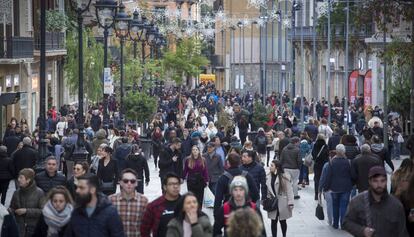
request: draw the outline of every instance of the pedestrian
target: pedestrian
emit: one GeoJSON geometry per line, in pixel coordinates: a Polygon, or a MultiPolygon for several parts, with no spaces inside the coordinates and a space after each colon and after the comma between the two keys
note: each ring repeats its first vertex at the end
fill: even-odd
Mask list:
{"type": "Polygon", "coordinates": [[[66,230],[67,224],[69,223],[73,209],[73,201],[71,196],[68,190],[63,186],[57,186],[52,188],[47,195],[46,203],[42,209],[42,213],[37,224],[34,232],[33,237],[63,237],[66,230]]]}
{"type": "Polygon", "coordinates": [[[400,159],[401,149],[401,144],[404,143],[404,140],[402,136],[403,131],[402,130],[401,126],[399,125],[398,118],[395,118],[395,119],[391,121],[391,126],[392,124],[391,131],[392,139],[393,143],[392,150],[392,158],[398,160],[400,159]]]}
{"type": "Polygon", "coordinates": [[[369,185],[368,180],[368,173],[369,171],[372,167],[382,165],[377,155],[371,153],[371,150],[369,144],[365,144],[361,146],[361,154],[356,157],[356,158],[352,160],[351,165],[351,174],[353,182],[354,184],[355,182],[358,192],[361,193],[368,189],[369,185]]]}
{"type": "Polygon", "coordinates": [[[244,209],[239,209],[235,211],[231,214],[229,218],[229,222],[227,230],[227,237],[258,237],[262,236],[264,227],[259,215],[253,210],[246,208],[242,208],[244,209]]]}
{"type": "Polygon", "coordinates": [[[199,204],[196,196],[192,193],[188,192],[181,197],[178,202],[176,206],[174,213],[174,218],[168,223],[168,227],[166,237],[180,237],[184,236],[195,237],[208,237],[212,236],[213,230],[212,226],[207,215],[201,211],[200,206],[203,204],[199,204]]]}
{"type": "Polygon", "coordinates": [[[9,212],[9,210],[2,204],[0,204],[0,237],[19,237],[19,230],[15,219],[13,214],[9,212]]]}
{"type": "Polygon", "coordinates": [[[76,207],[73,212],[70,220],[65,232],[65,237],[82,237],[86,236],[109,237],[125,237],[122,222],[117,210],[111,203],[106,196],[99,191],[99,180],[97,176],[93,174],[86,174],[79,177],[76,192],[76,207]]]}
{"type": "Polygon", "coordinates": [[[217,136],[216,136],[211,139],[215,147],[215,153],[219,155],[223,163],[224,164],[227,153],[225,148],[224,147],[221,143],[221,139],[217,136]]]}
{"type": "Polygon", "coordinates": [[[192,192],[197,198],[198,203],[200,203],[199,208],[201,209],[203,203],[204,189],[208,185],[209,179],[207,167],[205,159],[201,155],[199,148],[195,144],[192,148],[191,155],[185,160],[183,174],[183,179],[187,180],[187,187],[188,191],[192,192]]]}
{"type": "Polygon", "coordinates": [[[58,172],[57,160],[54,156],[50,156],[46,158],[45,163],[45,170],[39,173],[35,176],[35,180],[38,187],[42,189],[44,193],[48,193],[51,189],[57,186],[66,186],[66,177],[58,172]]]}
{"type": "Polygon", "coordinates": [[[212,193],[215,194],[216,186],[217,183],[220,177],[224,172],[224,164],[221,159],[219,155],[216,153],[216,149],[215,145],[211,142],[207,144],[207,152],[203,154],[203,158],[205,159],[206,163],[209,183],[209,187],[212,193]]]}
{"type": "Polygon", "coordinates": [[[412,132],[410,136],[409,136],[407,140],[406,145],[407,150],[409,150],[410,151],[411,159],[414,160],[414,128],[412,128],[412,132]]]}
{"type": "Polygon", "coordinates": [[[148,204],[143,217],[140,229],[142,237],[150,237],[152,234],[152,237],[166,237],[168,227],[167,226],[170,221],[174,218],[174,212],[180,197],[180,176],[172,172],[169,172],[164,175],[164,178],[162,183],[163,187],[163,195],[152,202],[148,204]]]}
{"type": "Polygon", "coordinates": [[[8,152],[8,156],[12,156],[10,155],[16,150],[18,145],[21,140],[16,134],[16,130],[14,129],[10,129],[9,134],[8,136],[4,138],[3,143],[7,148],[8,152]]]}
{"type": "Polygon", "coordinates": [[[248,193],[249,198],[254,202],[260,199],[259,190],[252,176],[245,171],[241,170],[240,166],[241,162],[241,159],[239,155],[235,153],[229,153],[227,158],[228,168],[220,177],[217,182],[215,194],[214,209],[215,214],[223,204],[224,202],[228,201],[231,196],[231,192],[230,191],[229,186],[234,178],[234,177],[238,176],[242,176],[246,178],[249,192],[248,193]]]}
{"type": "Polygon", "coordinates": [[[356,137],[354,135],[346,134],[341,137],[341,139],[340,143],[344,145],[346,150],[345,155],[347,158],[347,159],[352,161],[354,159],[361,153],[360,149],[358,145],[356,137]]]}
{"type": "Polygon", "coordinates": [[[91,173],[96,174],[97,174],[98,169],[99,165],[99,162],[102,158],[102,153],[104,148],[108,146],[107,144],[103,143],[98,148],[96,152],[96,154],[91,157],[91,161],[89,169],[91,173]]]}
{"type": "Polygon", "coordinates": [[[88,163],[85,161],[76,161],[74,166],[73,167],[73,175],[67,182],[67,188],[69,191],[72,197],[75,197],[76,193],[77,186],[78,182],[78,178],[83,175],[85,175],[88,171],[88,163]]]}
{"type": "Polygon", "coordinates": [[[260,161],[260,162],[264,164],[266,157],[267,149],[266,151],[267,145],[267,140],[266,135],[263,128],[259,128],[258,131],[258,133],[253,143],[254,146],[259,156],[258,158],[260,161]]]}
{"type": "Polygon", "coordinates": [[[13,163],[10,157],[8,156],[7,151],[7,147],[2,145],[0,147],[0,188],[1,200],[1,204],[5,205],[5,202],[10,181],[14,178],[14,170],[13,163]]]}
{"type": "Polygon", "coordinates": [[[240,175],[234,177],[229,186],[229,191],[231,195],[230,199],[223,204],[214,214],[214,221],[215,219],[214,225],[213,236],[222,236],[222,230],[224,227],[224,236],[226,236],[226,230],[229,223],[228,219],[232,212],[236,211],[237,209],[246,208],[250,208],[254,210],[260,217],[263,226],[263,222],[261,214],[260,209],[255,202],[250,199],[249,194],[249,187],[246,178],[240,175]]]}
{"type": "Polygon", "coordinates": [[[410,159],[404,159],[401,163],[400,167],[394,172],[391,178],[391,193],[395,195],[396,196],[398,196],[408,188],[408,182],[411,175],[413,175],[414,168],[414,164],[412,160],[410,159]]]}
{"type": "Polygon", "coordinates": [[[119,214],[122,221],[124,232],[126,237],[140,237],[141,235],[140,229],[142,221],[143,216],[146,208],[148,204],[148,199],[140,193],[136,191],[138,183],[138,179],[139,175],[134,169],[127,168],[120,172],[120,192],[109,196],[109,199],[116,208],[119,214]]]}
{"type": "MultiPolygon", "coordinates": [[[[303,161],[307,155],[311,153],[312,149],[312,146],[311,139],[306,132],[302,132],[301,134],[299,147],[301,160],[302,159],[303,161]]],[[[309,185],[309,169],[306,165],[302,163],[299,178],[298,185],[301,185],[303,189],[306,185],[309,185]]]]}
{"type": "Polygon", "coordinates": [[[328,122],[326,118],[322,118],[321,121],[321,123],[318,128],[318,133],[320,133],[324,135],[326,137],[327,141],[329,140],[333,133],[332,129],[329,127],[328,122]]]}
{"type": "Polygon", "coordinates": [[[263,166],[254,159],[255,155],[255,151],[247,151],[247,150],[242,152],[242,164],[239,168],[243,171],[246,171],[253,179],[255,182],[257,190],[261,190],[261,196],[263,200],[267,195],[266,176],[266,174],[263,166]]]}
{"type": "Polygon", "coordinates": [[[30,168],[32,169],[35,165],[39,155],[38,151],[32,147],[32,141],[29,137],[25,137],[23,140],[23,147],[15,152],[12,159],[15,170],[14,174],[17,175],[22,169],[26,168],[30,168]]]}
{"type": "Polygon", "coordinates": [[[314,199],[318,201],[319,188],[319,184],[322,172],[323,166],[324,168],[325,163],[329,161],[329,150],[326,143],[326,139],[324,135],[322,134],[318,134],[317,138],[312,150],[312,156],[314,163],[313,169],[314,171],[314,188],[315,194],[314,199]]]}
{"type": "Polygon", "coordinates": [[[25,168],[19,172],[18,181],[19,189],[14,192],[10,205],[10,209],[12,210],[19,228],[19,237],[30,237],[33,235],[35,228],[40,216],[43,205],[44,192],[36,186],[35,177],[35,173],[33,169],[25,168]]]}
{"type": "Polygon", "coordinates": [[[386,163],[393,172],[394,172],[394,168],[395,170],[393,163],[392,163],[390,154],[387,148],[385,147],[384,146],[377,135],[374,135],[371,140],[371,152],[379,157],[379,159],[384,168],[386,163]]]}
{"type": "Polygon", "coordinates": [[[292,186],[290,182],[290,178],[284,171],[279,160],[272,160],[270,167],[270,171],[266,178],[267,192],[266,198],[272,198],[276,197],[278,201],[278,207],[276,210],[268,212],[268,218],[271,219],[271,231],[273,237],[277,237],[277,225],[278,219],[281,225],[282,233],[283,237],[286,237],[287,229],[287,224],[286,220],[292,217],[292,212],[294,205],[294,196],[292,186]]]}
{"type": "Polygon", "coordinates": [[[343,222],[343,229],[345,230],[354,236],[381,237],[388,237],[392,236],[399,237],[409,237],[406,227],[406,219],[403,206],[398,199],[393,196],[388,194],[387,189],[387,175],[383,166],[375,166],[370,169],[368,174],[369,180],[369,190],[361,193],[351,200],[343,222]]]}
{"type": "Polygon", "coordinates": [[[101,185],[100,190],[106,195],[110,195],[116,192],[116,185],[118,178],[118,170],[116,161],[112,159],[112,155],[113,149],[108,146],[107,146],[103,149],[102,153],[102,157],[99,163],[97,175],[100,181],[101,185]]]}
{"type": "Polygon", "coordinates": [[[144,194],[144,173],[145,175],[145,186],[148,186],[150,181],[149,167],[148,166],[147,160],[143,155],[141,150],[137,144],[132,145],[132,151],[130,155],[126,158],[125,168],[129,168],[134,170],[137,174],[137,182],[136,189],[138,193],[144,194]]]}
{"type": "Polygon", "coordinates": [[[155,168],[158,168],[158,163],[157,163],[162,147],[162,143],[164,139],[161,129],[159,126],[156,126],[154,131],[152,135],[153,156],[154,160],[155,168]]]}
{"type": "Polygon", "coordinates": [[[299,143],[300,139],[297,137],[292,137],[289,144],[282,150],[280,157],[280,161],[283,167],[285,172],[288,173],[291,178],[292,184],[293,185],[294,199],[299,199],[300,197],[298,194],[298,180],[300,173],[300,169],[302,165],[302,160],[300,156],[299,143]]]}
{"type": "Polygon", "coordinates": [[[92,142],[93,154],[96,154],[97,150],[100,145],[104,143],[108,145],[109,145],[109,141],[106,138],[106,131],[104,129],[100,129],[95,133],[95,137],[93,141],[92,142]]]}
{"type": "Polygon", "coordinates": [[[320,181],[320,184],[323,188],[323,190],[330,190],[332,199],[333,221],[332,227],[338,230],[340,222],[342,227],[343,220],[349,201],[352,188],[351,165],[349,160],[345,156],[345,148],[343,144],[339,144],[336,148],[336,155],[332,159],[332,161],[326,164],[327,169],[322,171],[322,177],[323,176],[326,176],[326,179],[320,181]],[[325,175],[323,173],[323,172],[327,171],[325,175]]]}
{"type": "Polygon", "coordinates": [[[118,171],[116,172],[121,173],[119,172],[126,168],[126,161],[127,157],[131,154],[132,150],[132,146],[129,142],[128,144],[128,137],[125,136],[121,138],[122,143],[114,149],[114,151],[112,156],[113,160],[115,160],[117,164],[118,171]]]}
{"type": "Polygon", "coordinates": [[[330,151],[334,151],[335,150],[337,145],[340,144],[341,139],[342,135],[339,133],[341,133],[340,128],[335,128],[331,137],[329,138],[328,143],[328,147],[330,151]]]}
{"type": "Polygon", "coordinates": [[[161,180],[161,184],[163,183],[163,179],[167,173],[172,172],[176,173],[179,176],[181,176],[183,168],[181,154],[181,140],[178,138],[174,138],[173,141],[163,148],[160,153],[160,159],[158,165],[160,170],[159,172],[159,176],[161,180]]]}
{"type": "Polygon", "coordinates": [[[402,195],[396,196],[399,199],[403,205],[405,213],[406,219],[407,230],[409,234],[409,236],[414,236],[414,199],[413,201],[414,193],[414,175],[411,175],[407,189],[400,194],[402,195]]]}

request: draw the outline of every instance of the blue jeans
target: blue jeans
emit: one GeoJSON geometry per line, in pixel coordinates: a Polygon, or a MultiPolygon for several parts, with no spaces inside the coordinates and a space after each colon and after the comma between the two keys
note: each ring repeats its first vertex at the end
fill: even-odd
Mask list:
{"type": "Polygon", "coordinates": [[[333,227],[337,229],[339,226],[339,219],[341,222],[341,228],[342,226],[343,218],[344,218],[350,198],[350,192],[346,192],[336,193],[332,192],[331,195],[332,195],[333,215],[333,227]]]}
{"type": "Polygon", "coordinates": [[[302,164],[299,177],[299,183],[305,182],[309,182],[309,178],[308,174],[309,172],[309,168],[303,164],[302,164]]]}
{"type": "Polygon", "coordinates": [[[326,211],[328,219],[328,224],[331,225],[332,225],[333,221],[332,220],[333,213],[332,206],[332,198],[331,191],[327,191],[323,193],[326,203],[326,211]]]}
{"type": "Polygon", "coordinates": [[[398,159],[400,158],[401,148],[401,144],[396,141],[393,142],[392,154],[392,158],[394,159],[398,159]]]}

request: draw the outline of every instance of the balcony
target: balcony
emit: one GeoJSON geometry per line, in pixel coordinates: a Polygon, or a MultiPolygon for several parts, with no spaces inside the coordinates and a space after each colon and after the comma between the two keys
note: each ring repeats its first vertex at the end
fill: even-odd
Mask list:
{"type": "Polygon", "coordinates": [[[19,37],[11,36],[13,37],[4,38],[0,37],[0,58],[3,59],[14,59],[29,58],[33,58],[33,38],[29,37],[19,37]]]}
{"type": "MultiPolygon", "coordinates": [[[[63,32],[46,32],[46,40],[45,44],[46,48],[46,56],[53,56],[66,55],[65,40],[65,33],[63,32]]],[[[40,55],[40,32],[36,32],[34,40],[35,40],[34,45],[35,55],[38,56],[40,55]]]]}
{"type": "Polygon", "coordinates": [[[225,64],[224,64],[222,55],[212,55],[209,57],[210,61],[211,67],[218,70],[224,70],[225,68],[225,64]]]}
{"type": "MultiPolygon", "coordinates": [[[[328,32],[328,26],[326,25],[321,27],[315,31],[312,26],[300,27],[296,27],[296,31],[295,33],[294,40],[297,41],[301,39],[302,34],[305,41],[309,41],[313,40],[313,36],[316,36],[316,40],[320,41],[327,40],[328,32]]],[[[374,33],[374,28],[373,24],[369,24],[359,27],[352,25],[349,26],[349,38],[356,38],[363,39],[371,37],[374,33]]],[[[337,41],[341,40],[345,40],[346,32],[346,24],[333,24],[331,27],[331,33],[332,39],[337,41]]],[[[289,38],[292,39],[292,32],[289,32],[289,38]]]]}

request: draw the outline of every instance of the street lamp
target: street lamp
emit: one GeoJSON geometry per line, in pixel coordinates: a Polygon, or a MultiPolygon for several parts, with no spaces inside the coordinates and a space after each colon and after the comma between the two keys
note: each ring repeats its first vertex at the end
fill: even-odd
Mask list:
{"type": "Polygon", "coordinates": [[[151,22],[151,26],[147,32],[146,36],[146,40],[148,44],[150,47],[150,58],[154,57],[153,56],[153,47],[156,43],[156,42],[158,35],[158,28],[152,23],[151,22]]]}
{"type": "MultiPolygon", "coordinates": [[[[95,9],[96,17],[99,27],[104,28],[104,68],[108,67],[108,53],[107,55],[108,47],[108,39],[109,29],[113,27],[114,22],[114,18],[116,14],[117,8],[117,2],[113,0],[98,0],[95,4],[95,9]]],[[[104,123],[104,127],[109,121],[109,116],[107,112],[107,96],[103,89],[103,95],[104,107],[103,111],[104,123]]],[[[104,78],[102,78],[102,86],[104,86],[104,78]]]]}
{"type": "Polygon", "coordinates": [[[83,18],[82,14],[88,10],[92,0],[84,1],[74,0],[70,0],[70,4],[73,10],[77,13],[78,27],[78,53],[79,57],[78,64],[78,74],[79,78],[78,91],[78,125],[79,131],[76,148],[72,156],[73,160],[86,160],[87,156],[88,156],[88,152],[85,147],[84,134],[84,117],[83,106],[84,96],[83,83],[84,85],[83,76],[83,18]]]}
{"type": "Polygon", "coordinates": [[[124,85],[123,86],[124,79],[124,64],[123,66],[124,57],[123,53],[124,43],[126,38],[129,34],[129,26],[131,19],[129,15],[125,12],[125,5],[121,2],[119,5],[119,10],[115,18],[115,27],[116,35],[120,40],[121,53],[120,58],[120,63],[121,65],[120,72],[120,115],[121,119],[125,119],[123,117],[124,112],[123,109],[124,85]]]}
{"type": "Polygon", "coordinates": [[[138,58],[137,57],[137,43],[141,41],[142,40],[142,36],[146,34],[143,33],[146,33],[146,29],[143,21],[139,19],[139,14],[137,10],[135,10],[133,14],[133,18],[130,24],[130,30],[129,35],[130,33],[130,38],[133,42],[134,52],[134,59],[138,58]]]}

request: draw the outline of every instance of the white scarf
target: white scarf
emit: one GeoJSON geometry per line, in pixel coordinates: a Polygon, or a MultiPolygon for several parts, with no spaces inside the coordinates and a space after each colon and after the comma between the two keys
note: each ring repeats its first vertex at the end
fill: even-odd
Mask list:
{"type": "Polygon", "coordinates": [[[60,231],[61,227],[65,226],[69,221],[71,217],[71,214],[73,210],[73,206],[70,204],[66,204],[65,208],[63,211],[59,212],[54,208],[50,200],[45,204],[45,205],[42,211],[44,218],[45,222],[48,226],[48,230],[47,237],[53,237],[58,236],[58,232],[60,231]]]}

